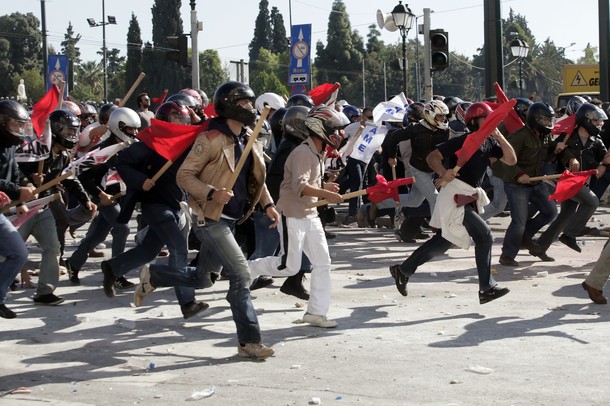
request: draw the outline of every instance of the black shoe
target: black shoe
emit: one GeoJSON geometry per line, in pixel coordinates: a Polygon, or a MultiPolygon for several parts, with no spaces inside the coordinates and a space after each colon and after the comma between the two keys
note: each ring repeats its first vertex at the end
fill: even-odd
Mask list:
{"type": "Polygon", "coordinates": [[[181,305],[181,309],[184,319],[188,319],[209,308],[209,306],[206,302],[200,301],[201,302],[194,301],[184,305],[181,305]]]}
{"type": "Polygon", "coordinates": [[[135,284],[129,281],[123,276],[122,276],[118,278],[117,279],[114,284],[115,289],[121,290],[125,290],[130,289],[135,287],[135,284]]]}
{"type": "Polygon", "coordinates": [[[304,279],[305,281],[305,276],[303,271],[301,271],[294,275],[287,278],[280,288],[280,292],[284,293],[284,294],[296,297],[302,300],[309,300],[310,296],[309,292],[306,289],[303,284],[304,279]]]}
{"type": "Polygon", "coordinates": [[[408,296],[407,285],[409,279],[403,274],[401,270],[400,265],[391,265],[390,268],[390,272],[395,281],[396,286],[399,292],[404,296],[408,296]]]}
{"type": "Polygon", "coordinates": [[[325,236],[327,240],[336,238],[337,235],[334,233],[332,233],[325,231],[325,236]]]}
{"type": "Polygon", "coordinates": [[[420,232],[417,234],[416,234],[414,238],[417,239],[429,239],[430,237],[430,235],[426,233],[420,232]]]}
{"type": "Polygon", "coordinates": [[[100,250],[93,249],[89,251],[88,255],[92,258],[100,258],[105,256],[104,252],[100,250]]]}
{"type": "Polygon", "coordinates": [[[507,257],[503,255],[501,255],[499,259],[499,263],[502,265],[513,267],[518,267],[519,265],[519,263],[513,259],[507,257]]]}
{"type": "Polygon", "coordinates": [[[260,276],[254,279],[254,280],[250,286],[249,290],[255,290],[263,288],[268,286],[272,284],[273,282],[273,278],[265,275],[266,276],[260,276]]]}
{"type": "Polygon", "coordinates": [[[52,293],[48,294],[38,296],[34,296],[33,300],[35,304],[39,304],[43,305],[54,306],[58,305],[64,302],[65,299],[57,296],[52,293]]]}
{"type": "Polygon", "coordinates": [[[574,237],[570,237],[564,234],[563,234],[559,237],[559,241],[561,242],[570,248],[580,253],[581,249],[576,240],[574,237]]]}
{"type": "Polygon", "coordinates": [[[3,304],[0,304],[0,317],[2,318],[11,319],[17,317],[16,313],[9,309],[3,304]]]}
{"type": "Polygon", "coordinates": [[[115,297],[115,291],[114,284],[117,278],[113,275],[112,269],[108,261],[101,261],[101,267],[103,274],[103,287],[105,295],[109,298],[115,297]]]}
{"type": "Polygon", "coordinates": [[[65,262],[65,266],[67,270],[69,279],[72,284],[75,285],[80,285],[80,280],[78,276],[79,272],[79,270],[72,267],[68,259],[65,262]]]}
{"type": "Polygon", "coordinates": [[[16,291],[17,289],[18,283],[20,283],[16,280],[15,280],[11,283],[10,287],[10,291],[16,291]]]}
{"type": "Polygon", "coordinates": [[[543,248],[538,245],[539,244],[533,243],[532,244],[529,250],[529,254],[533,256],[538,257],[541,261],[546,262],[553,262],[556,260],[555,259],[547,255],[543,248]]]}
{"type": "Polygon", "coordinates": [[[503,296],[511,291],[507,288],[499,288],[497,285],[492,288],[484,292],[479,292],[479,300],[480,304],[484,304],[494,300],[503,296]]]}

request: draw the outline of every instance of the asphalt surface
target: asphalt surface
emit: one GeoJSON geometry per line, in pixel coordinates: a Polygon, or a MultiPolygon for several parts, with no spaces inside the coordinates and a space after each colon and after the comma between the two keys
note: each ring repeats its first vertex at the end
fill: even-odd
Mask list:
{"type": "MultiPolygon", "coordinates": [[[[201,397],[194,401],[209,405],[305,405],[309,404],[410,405],[608,405],[610,306],[593,304],[580,285],[596,261],[607,237],[579,237],[584,244],[580,255],[558,242],[547,251],[557,261],[546,264],[522,251],[517,258],[521,267],[509,268],[496,264],[508,218],[493,218],[490,222],[494,235],[493,266],[498,282],[512,291],[506,296],[482,306],[478,301],[474,250],[453,249],[419,269],[409,282],[409,297],[399,295],[387,267],[405,259],[418,245],[398,242],[391,229],[327,228],[338,235],[329,242],[333,264],[333,297],[329,318],[338,321],[338,328],[326,330],[294,322],[302,317],[306,303],[279,292],[280,278],[270,287],[252,292],[265,343],[274,347],[276,355],[263,362],[238,359],[235,329],[225,297],[228,281],[220,281],[211,289],[198,292],[198,299],[209,301],[210,307],[203,315],[184,321],[172,289],[160,289],[147,298],[143,307],[134,308],[132,291],[120,293],[113,299],[106,299],[101,288],[100,259],[92,259],[81,273],[82,284],[74,288],[63,275],[56,293],[66,298],[65,304],[55,307],[33,305],[31,288],[10,293],[6,304],[19,314],[15,320],[0,319],[0,405],[44,405],[173,404],[201,397]]],[[[588,225],[603,229],[610,225],[610,209],[602,206],[588,225]]],[[[41,254],[34,242],[30,243],[33,268],[41,254]]],[[[68,238],[68,253],[78,243],[68,238]]],[[[127,275],[136,283],[137,271],[127,275]]]]}

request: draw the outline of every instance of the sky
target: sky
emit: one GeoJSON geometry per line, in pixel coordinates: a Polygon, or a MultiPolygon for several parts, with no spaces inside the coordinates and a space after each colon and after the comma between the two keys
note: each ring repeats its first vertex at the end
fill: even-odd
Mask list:
{"type": "MultiPolygon", "coordinates": [[[[48,41],[57,51],[71,20],[75,32],[82,36],[79,46],[82,53],[81,57],[84,61],[101,59],[96,53],[102,46],[102,27],[89,28],[86,18],[94,18],[97,22],[102,21],[102,2],[105,2],[106,15],[115,16],[118,25],[106,25],[106,42],[108,48],[117,48],[121,51],[120,55],[126,56],[126,36],[132,11],[137,16],[142,32],[143,42],[152,41],[151,9],[154,0],[45,0],[47,21],[48,41]]],[[[566,47],[565,56],[574,60],[582,56],[587,43],[598,47],[597,0],[581,0],[577,2],[565,0],[542,1],[526,0],[503,0],[501,4],[503,18],[507,18],[510,9],[517,13],[525,16],[530,28],[539,43],[550,37],[558,47],[566,47]]],[[[248,59],[248,45],[253,35],[255,19],[259,11],[259,0],[226,0],[220,1],[196,0],[197,19],[203,22],[203,31],[199,33],[199,50],[214,49],[218,51],[222,61],[227,63],[232,60],[248,59]]],[[[465,0],[458,2],[453,0],[415,1],[406,2],[415,16],[422,16],[424,7],[432,8],[431,29],[442,28],[449,32],[449,47],[451,51],[468,56],[475,55],[484,42],[483,23],[483,0],[465,0]]],[[[318,40],[326,43],[326,33],[333,0],[269,0],[269,10],[274,6],[278,8],[284,18],[288,35],[291,16],[293,24],[312,24],[312,48],[318,40]]],[[[376,24],[376,14],[378,9],[389,13],[397,4],[397,0],[344,0],[352,27],[366,40],[369,24],[376,24]]],[[[0,0],[0,15],[31,12],[41,19],[41,0],[0,0]]],[[[181,17],[186,31],[190,31],[190,6],[188,0],[182,0],[181,17]]],[[[383,42],[396,44],[400,42],[400,33],[381,30],[383,42]]],[[[408,39],[414,39],[417,31],[414,27],[408,34],[408,39]]],[[[419,18],[419,24],[423,24],[423,18],[419,18]]]]}

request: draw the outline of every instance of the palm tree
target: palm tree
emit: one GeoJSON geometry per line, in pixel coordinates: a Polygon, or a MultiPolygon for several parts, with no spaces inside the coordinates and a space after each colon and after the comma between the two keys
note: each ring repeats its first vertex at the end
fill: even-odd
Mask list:
{"type": "Polygon", "coordinates": [[[75,72],[76,80],[75,88],[82,87],[90,87],[89,92],[84,91],[81,93],[91,93],[95,99],[99,100],[103,99],[103,67],[100,62],[92,61],[88,61],[76,66],[75,72]]]}

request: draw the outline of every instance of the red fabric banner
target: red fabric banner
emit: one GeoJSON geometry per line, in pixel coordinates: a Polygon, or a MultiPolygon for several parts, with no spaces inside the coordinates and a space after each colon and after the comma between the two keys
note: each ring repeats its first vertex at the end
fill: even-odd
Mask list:
{"type": "Polygon", "coordinates": [[[31,115],[31,119],[34,132],[39,139],[42,135],[45,127],[45,123],[50,114],[57,108],[59,95],[59,89],[54,83],[49,90],[33,107],[33,111],[31,115]]]}
{"type": "Polygon", "coordinates": [[[311,97],[313,101],[315,106],[322,105],[331,105],[336,101],[338,90],[341,86],[339,83],[329,84],[331,83],[324,83],[310,90],[308,93],[311,97]]]}
{"type": "Polygon", "coordinates": [[[554,193],[549,196],[549,200],[553,200],[560,202],[570,199],[576,195],[582,188],[589,177],[596,174],[596,169],[592,170],[577,172],[573,173],[567,170],[563,172],[563,173],[559,179],[554,193]]]}
{"type": "Polygon", "coordinates": [[[564,119],[556,122],[552,131],[551,132],[552,135],[559,135],[563,133],[567,134],[568,136],[572,134],[573,131],[576,126],[576,117],[574,113],[564,119]]]}
{"type": "Polygon", "coordinates": [[[414,178],[401,178],[388,182],[382,175],[378,174],[376,176],[377,182],[375,185],[371,186],[366,189],[370,202],[378,203],[389,198],[393,198],[397,202],[401,201],[399,199],[398,187],[414,183],[414,178]]]}
{"type": "Polygon", "coordinates": [[[456,156],[458,157],[457,166],[462,167],[472,156],[476,150],[478,150],[487,137],[492,134],[500,122],[512,111],[514,112],[513,108],[517,101],[513,99],[499,105],[499,107],[490,114],[487,117],[477,132],[472,133],[467,136],[461,149],[456,152],[456,156]]]}
{"type": "MultiPolygon", "coordinates": [[[[509,134],[514,132],[524,126],[523,122],[515,110],[510,111],[504,120],[505,126],[509,134]]],[[[507,97],[498,83],[496,82],[494,85],[498,102],[501,104],[508,102],[508,98],[507,97]]]]}
{"type": "Polygon", "coordinates": [[[209,121],[197,126],[174,124],[152,118],[150,127],[138,133],[137,137],[152,149],[168,160],[173,161],[177,159],[182,153],[192,145],[198,135],[207,129],[209,121]]]}

